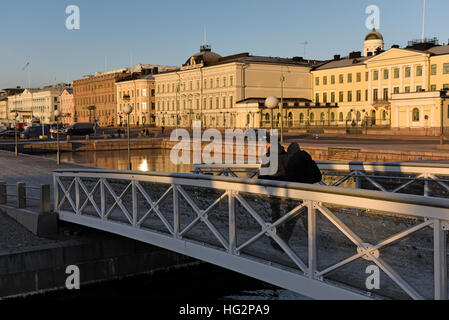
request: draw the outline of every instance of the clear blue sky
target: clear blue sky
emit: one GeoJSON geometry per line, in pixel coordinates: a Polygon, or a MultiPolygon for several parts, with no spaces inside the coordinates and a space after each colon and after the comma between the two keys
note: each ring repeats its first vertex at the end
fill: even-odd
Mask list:
{"type": "MultiPolygon", "coordinates": [[[[108,69],[121,68],[130,64],[130,51],[133,56],[133,64],[141,63],[175,65],[181,65],[192,54],[198,51],[203,41],[203,28],[207,24],[207,39],[213,50],[223,56],[243,52],[260,55],[288,57],[304,55],[303,41],[308,41],[307,58],[325,59],[337,54],[345,55],[351,51],[361,51],[364,37],[367,33],[365,8],[370,5],[380,6],[380,31],[384,36],[387,49],[393,44],[405,45],[409,39],[420,38],[423,0],[269,0],[188,1],[184,0],[131,0],[123,1],[101,0],[36,0],[18,1],[2,0],[0,7],[0,28],[1,32],[0,51],[0,88],[27,85],[27,74],[22,69],[28,60],[31,64],[31,83],[33,87],[78,79],[84,75],[104,70],[106,55],[108,59],[108,69]],[[71,4],[79,6],[81,15],[81,29],[69,31],[65,26],[65,8],[71,4]]],[[[426,36],[437,36],[443,44],[448,42],[449,34],[447,15],[449,11],[449,0],[428,0],[427,13],[426,36]]]]}

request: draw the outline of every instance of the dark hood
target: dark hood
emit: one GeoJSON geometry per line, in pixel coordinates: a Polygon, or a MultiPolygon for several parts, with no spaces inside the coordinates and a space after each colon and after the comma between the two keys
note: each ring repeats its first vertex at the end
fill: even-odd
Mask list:
{"type": "Polygon", "coordinates": [[[301,150],[300,147],[298,143],[293,143],[288,147],[287,152],[290,155],[295,154],[297,152],[301,150]]]}

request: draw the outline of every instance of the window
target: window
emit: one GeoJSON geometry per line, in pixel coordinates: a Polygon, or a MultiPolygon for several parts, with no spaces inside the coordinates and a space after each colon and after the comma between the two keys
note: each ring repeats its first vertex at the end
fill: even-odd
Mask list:
{"type": "Polygon", "coordinates": [[[348,91],[347,96],[347,100],[348,102],[352,102],[352,91],[348,91]]]}
{"type": "Polygon", "coordinates": [[[315,85],[318,86],[319,86],[320,82],[320,78],[318,77],[316,77],[315,80],[315,85]]]}
{"type": "Polygon", "coordinates": [[[300,117],[299,120],[300,118],[300,123],[304,123],[304,114],[302,113],[300,113],[300,117]]]}
{"type": "Polygon", "coordinates": [[[385,80],[389,79],[389,71],[388,69],[384,69],[383,75],[383,79],[385,80]]]}
{"type": "Polygon", "coordinates": [[[416,86],[416,92],[422,92],[423,90],[422,91],[422,87],[423,86],[420,85],[416,86]]]}
{"type": "Polygon", "coordinates": [[[449,63],[445,63],[443,66],[443,74],[449,74],[449,63]]]}
{"type": "Polygon", "coordinates": [[[443,89],[449,89],[449,84],[443,84],[443,89]]]}
{"type": "Polygon", "coordinates": [[[437,66],[438,65],[435,64],[431,65],[431,75],[437,75],[437,66]]]}
{"type": "Polygon", "coordinates": [[[230,108],[233,108],[233,104],[234,104],[233,100],[233,96],[230,96],[230,108]]]}
{"type": "Polygon", "coordinates": [[[327,93],[325,93],[327,92],[323,93],[323,102],[325,103],[329,102],[327,100],[327,93]]]}
{"type": "Polygon", "coordinates": [[[142,89],[142,96],[145,97],[147,96],[147,89],[142,89]]]}
{"type": "Polygon", "coordinates": [[[220,86],[220,79],[218,78],[216,78],[216,88],[219,88],[220,86]]]}
{"type": "Polygon", "coordinates": [[[417,122],[420,121],[420,113],[418,108],[414,108],[413,111],[413,117],[412,115],[413,122],[417,122]]]}
{"type": "Polygon", "coordinates": [[[321,94],[317,93],[315,95],[315,102],[318,103],[319,103],[320,99],[320,95],[321,94]]]}
{"type": "Polygon", "coordinates": [[[331,84],[335,84],[335,75],[332,75],[331,78],[331,84]]]}
{"type": "Polygon", "coordinates": [[[223,87],[226,87],[226,77],[223,77],[223,87]]]}
{"type": "Polygon", "coordinates": [[[405,77],[408,78],[411,76],[411,67],[406,67],[405,70],[405,77]]]}
{"type": "Polygon", "coordinates": [[[357,82],[361,82],[361,73],[360,72],[356,74],[356,80],[357,82]]]}
{"type": "Polygon", "coordinates": [[[400,88],[398,87],[394,87],[394,94],[399,94],[400,90],[400,88]]]}
{"type": "Polygon", "coordinates": [[[369,80],[369,72],[365,72],[365,81],[368,82],[369,80]]]}
{"type": "Polygon", "coordinates": [[[361,90],[357,90],[356,96],[357,102],[360,102],[362,97],[361,90]]]}
{"type": "Polygon", "coordinates": [[[431,85],[431,89],[429,90],[434,91],[438,90],[437,89],[437,86],[435,85],[431,85]]]}
{"type": "Polygon", "coordinates": [[[219,104],[219,97],[216,97],[216,109],[219,109],[220,105],[219,104]]]}
{"type": "Polygon", "coordinates": [[[344,98],[344,92],[340,91],[339,94],[339,102],[343,102],[344,98]]]}
{"type": "Polygon", "coordinates": [[[310,121],[314,121],[315,119],[315,114],[312,112],[310,115],[310,121]]]}
{"type": "Polygon", "coordinates": [[[211,77],[210,82],[210,88],[213,88],[213,80],[211,77]]]}
{"type": "Polygon", "coordinates": [[[335,103],[335,102],[336,98],[335,100],[336,96],[335,98],[335,92],[331,92],[331,103],[335,103]]]}
{"type": "Polygon", "coordinates": [[[384,88],[383,91],[383,99],[384,101],[388,101],[389,96],[388,98],[389,91],[388,88],[384,88]]]}
{"type": "Polygon", "coordinates": [[[191,80],[189,83],[189,90],[192,91],[193,89],[193,83],[191,80]]]}
{"type": "Polygon", "coordinates": [[[365,91],[365,101],[368,101],[368,98],[369,92],[367,88],[365,91]]]}
{"type": "Polygon", "coordinates": [[[383,110],[382,115],[382,119],[384,122],[387,118],[387,114],[386,110],[383,110]]]}
{"type": "Polygon", "coordinates": [[[348,83],[352,83],[352,73],[350,73],[347,75],[348,83]]]}
{"type": "Polygon", "coordinates": [[[373,99],[374,101],[378,101],[378,89],[374,89],[373,92],[373,99]]]}
{"type": "Polygon", "coordinates": [[[422,72],[423,70],[422,66],[417,66],[416,69],[416,76],[420,77],[421,75],[422,77],[422,72]]]}
{"type": "Polygon", "coordinates": [[[397,79],[400,77],[400,70],[399,68],[395,68],[394,71],[394,78],[397,79]]]}
{"type": "Polygon", "coordinates": [[[230,76],[230,86],[233,86],[233,76],[230,76]]]}
{"type": "Polygon", "coordinates": [[[223,97],[223,101],[222,108],[226,108],[226,97],[223,97]]]}
{"type": "Polygon", "coordinates": [[[373,80],[378,80],[379,75],[377,70],[376,69],[373,73],[373,80]]]}
{"type": "Polygon", "coordinates": [[[339,83],[342,84],[344,83],[344,78],[343,74],[340,74],[339,77],[339,83]]]}
{"type": "Polygon", "coordinates": [[[323,85],[327,85],[327,76],[324,76],[323,79],[323,85]]]}
{"type": "Polygon", "coordinates": [[[343,112],[340,112],[339,115],[339,121],[342,122],[344,121],[344,117],[343,112]]]}
{"type": "Polygon", "coordinates": [[[405,93],[410,93],[410,86],[406,86],[405,89],[405,93]]]}

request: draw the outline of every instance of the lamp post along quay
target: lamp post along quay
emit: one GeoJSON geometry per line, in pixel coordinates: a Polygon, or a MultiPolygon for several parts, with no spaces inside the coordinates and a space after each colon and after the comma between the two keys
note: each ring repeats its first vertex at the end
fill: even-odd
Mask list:
{"type": "Polygon", "coordinates": [[[61,115],[61,111],[59,110],[55,110],[54,115],[57,127],[56,127],[57,145],[57,164],[59,167],[60,163],[60,153],[59,136],[59,119],[61,115]]]}
{"type": "Polygon", "coordinates": [[[130,153],[130,121],[129,123],[130,118],[130,114],[133,110],[133,108],[131,105],[127,104],[124,108],[124,112],[127,116],[127,131],[128,149],[128,170],[132,170],[132,167],[130,153]]]}
{"type": "Polygon", "coordinates": [[[279,102],[278,98],[277,98],[273,96],[270,96],[266,98],[265,102],[265,106],[271,110],[271,130],[273,130],[273,109],[279,106],[279,102]]]}
{"type": "Polygon", "coordinates": [[[17,128],[17,121],[18,115],[19,115],[17,111],[15,113],[14,111],[15,127],[14,125],[15,141],[15,157],[18,157],[18,145],[17,128]]]}

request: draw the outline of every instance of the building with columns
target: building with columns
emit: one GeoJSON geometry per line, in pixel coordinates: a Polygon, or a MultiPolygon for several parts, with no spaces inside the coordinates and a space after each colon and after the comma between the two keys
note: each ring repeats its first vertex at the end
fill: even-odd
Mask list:
{"type": "Polygon", "coordinates": [[[440,97],[440,90],[449,88],[449,46],[439,46],[434,39],[424,42],[410,42],[406,49],[395,46],[385,51],[379,49],[372,53],[373,41],[383,45],[383,37],[378,32],[374,31],[366,37],[364,48],[369,53],[363,57],[360,52],[354,52],[342,59],[337,56],[331,61],[313,69],[313,81],[314,101],[337,102],[339,106],[337,120],[326,119],[330,125],[341,126],[349,125],[391,128],[394,132],[406,134],[417,134],[440,135],[441,123],[448,127],[447,110],[443,110],[443,120],[441,116],[441,107],[447,104],[445,99],[440,97]]]}
{"type": "MultiPolygon", "coordinates": [[[[178,70],[162,73],[155,75],[156,101],[156,122],[157,126],[176,127],[192,127],[193,120],[201,120],[203,127],[224,128],[236,128],[259,127],[265,121],[269,124],[271,115],[260,102],[269,96],[283,96],[285,101],[312,102],[312,80],[311,67],[319,63],[315,61],[310,61],[297,57],[292,59],[254,56],[245,53],[224,57],[212,51],[209,46],[203,45],[199,52],[191,56],[178,70]],[[264,117],[268,113],[268,118],[264,117]]],[[[293,103],[291,108],[299,108],[298,104],[293,103]]],[[[286,109],[284,115],[285,120],[288,114],[286,109]]],[[[279,109],[273,115],[279,114],[279,109]]]]}

